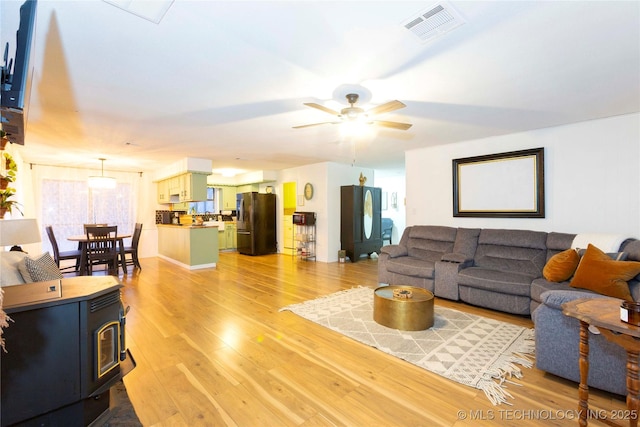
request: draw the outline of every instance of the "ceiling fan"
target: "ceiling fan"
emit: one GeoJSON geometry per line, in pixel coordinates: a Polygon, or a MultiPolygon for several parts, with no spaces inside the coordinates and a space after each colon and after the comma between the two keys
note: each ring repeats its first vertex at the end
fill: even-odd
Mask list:
{"type": "Polygon", "coordinates": [[[376,120],[371,119],[370,116],[390,112],[407,106],[403,103],[396,100],[374,107],[366,111],[361,108],[353,106],[358,101],[359,95],[354,93],[350,93],[346,95],[347,101],[351,106],[344,108],[339,112],[316,103],[304,103],[304,105],[323,111],[338,117],[341,120],[329,122],[325,122],[296,126],[292,127],[297,129],[302,128],[326,124],[338,124],[351,121],[356,121],[401,130],[406,130],[410,128],[412,124],[403,123],[390,121],[376,120]]]}

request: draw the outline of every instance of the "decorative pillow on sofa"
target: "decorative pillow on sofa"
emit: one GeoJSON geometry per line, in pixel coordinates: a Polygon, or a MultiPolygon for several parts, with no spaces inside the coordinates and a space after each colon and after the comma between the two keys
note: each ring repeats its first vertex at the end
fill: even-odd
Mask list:
{"type": "Polygon", "coordinates": [[[22,284],[26,282],[27,280],[23,278],[19,270],[19,265],[23,262],[26,255],[24,252],[14,251],[5,251],[0,253],[0,287],[22,284]]]}
{"type": "Polygon", "coordinates": [[[48,252],[44,252],[39,258],[33,259],[27,256],[24,260],[24,264],[33,282],[45,281],[58,279],[62,279],[63,277],[57,265],[48,252]]]}
{"type": "Polygon", "coordinates": [[[575,249],[568,249],[551,257],[543,269],[543,275],[545,279],[551,282],[562,282],[570,279],[576,270],[580,261],[580,257],[575,249]]]}
{"type": "Polygon", "coordinates": [[[570,283],[570,287],[586,289],[605,295],[623,299],[633,301],[627,282],[640,273],[640,262],[632,261],[617,261],[613,260],[605,253],[593,245],[589,244],[580,262],[573,278],[570,283]]]}
{"type": "MultiPolygon", "coordinates": [[[[629,253],[622,251],[624,252],[609,252],[605,253],[610,257],[610,259],[617,261],[623,261],[627,260],[628,254],[629,253]]],[[[581,248],[583,249],[575,249],[577,252],[580,258],[584,255],[587,249],[581,248]]]]}

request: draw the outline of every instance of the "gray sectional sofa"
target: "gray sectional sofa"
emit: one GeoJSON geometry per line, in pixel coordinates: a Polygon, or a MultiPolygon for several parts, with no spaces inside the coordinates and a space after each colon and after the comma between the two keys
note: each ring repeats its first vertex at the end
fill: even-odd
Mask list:
{"type": "MultiPolygon", "coordinates": [[[[580,298],[610,298],[586,290],[569,287],[569,282],[549,282],[543,276],[544,266],[551,257],[572,247],[576,235],[567,233],[496,229],[477,229],[422,225],[406,227],[399,244],[383,246],[378,263],[379,282],[398,285],[409,285],[425,288],[439,297],[519,315],[531,315],[535,325],[536,339],[536,368],[575,381],[579,381],[578,357],[579,321],[562,315],[561,303],[580,298]]],[[[593,334],[590,338],[591,351],[589,386],[619,394],[626,394],[625,375],[626,355],[620,347],[605,340],[602,336],[593,334]]],[[[629,238],[622,242],[618,251],[624,251],[628,260],[640,261],[640,240],[629,238]]],[[[629,284],[633,298],[640,301],[640,278],[636,276],[629,284]]]]}

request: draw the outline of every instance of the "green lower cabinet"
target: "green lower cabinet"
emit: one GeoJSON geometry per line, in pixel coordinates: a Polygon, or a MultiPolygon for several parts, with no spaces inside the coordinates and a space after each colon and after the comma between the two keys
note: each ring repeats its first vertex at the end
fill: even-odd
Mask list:
{"type": "Polygon", "coordinates": [[[227,248],[227,244],[226,235],[225,231],[220,230],[219,232],[218,230],[218,242],[219,250],[226,250],[227,248]]]}
{"type": "Polygon", "coordinates": [[[237,227],[235,223],[225,223],[225,229],[218,232],[219,240],[218,238],[219,246],[219,250],[235,250],[237,247],[237,227]]]}
{"type": "Polygon", "coordinates": [[[225,232],[226,248],[234,250],[237,249],[237,227],[235,223],[230,224],[225,224],[225,232]]]}

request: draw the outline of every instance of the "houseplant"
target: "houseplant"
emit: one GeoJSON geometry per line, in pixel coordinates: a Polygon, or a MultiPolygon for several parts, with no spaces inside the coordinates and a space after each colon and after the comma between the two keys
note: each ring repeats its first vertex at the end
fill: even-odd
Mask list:
{"type": "Polygon", "coordinates": [[[6,166],[5,169],[4,174],[0,175],[0,189],[3,190],[7,189],[9,183],[15,181],[17,173],[17,164],[13,158],[10,153],[4,153],[4,157],[6,166]]]}
{"type": "Polygon", "coordinates": [[[6,138],[6,133],[4,130],[0,129],[0,150],[4,150],[6,146],[9,141],[7,137],[6,138]]]}
{"type": "Polygon", "coordinates": [[[24,215],[20,208],[20,204],[15,200],[10,200],[10,198],[14,196],[16,191],[14,188],[10,188],[10,187],[0,191],[0,219],[4,218],[6,212],[11,213],[14,208],[22,215],[24,215]]]}
{"type": "Polygon", "coordinates": [[[15,161],[9,153],[4,153],[3,157],[6,167],[3,175],[0,176],[0,219],[4,218],[4,217],[7,212],[12,213],[14,207],[21,215],[23,213],[20,208],[20,204],[15,200],[12,199],[16,192],[16,188],[8,187],[8,182],[14,182],[16,179],[18,167],[15,161]]]}

